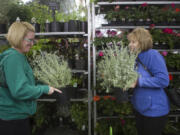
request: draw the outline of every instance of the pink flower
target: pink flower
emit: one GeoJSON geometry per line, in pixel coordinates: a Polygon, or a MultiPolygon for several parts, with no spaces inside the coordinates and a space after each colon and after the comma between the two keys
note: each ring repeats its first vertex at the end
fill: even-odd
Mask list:
{"type": "Polygon", "coordinates": [[[129,9],[129,6],[126,6],[125,9],[129,9]]]}
{"type": "Polygon", "coordinates": [[[116,35],[118,33],[116,31],[112,30],[113,31],[109,30],[107,32],[108,36],[112,37],[116,35]]]}
{"type": "Polygon", "coordinates": [[[180,33],[177,33],[176,36],[180,37],[180,33]]]}
{"type": "Polygon", "coordinates": [[[145,7],[147,6],[147,3],[144,3],[140,6],[145,7]]]}
{"type": "Polygon", "coordinates": [[[163,56],[167,56],[168,52],[164,51],[162,53],[163,56]]]}
{"type": "Polygon", "coordinates": [[[121,124],[123,127],[125,124],[125,120],[120,118],[121,124]]]}
{"type": "Polygon", "coordinates": [[[96,33],[96,37],[103,37],[103,35],[100,30],[97,30],[96,33]]]}
{"type": "Polygon", "coordinates": [[[171,5],[172,8],[175,8],[175,4],[173,2],[171,5]]]}
{"type": "Polygon", "coordinates": [[[111,36],[114,36],[118,33],[116,31],[112,30],[111,32],[111,36]]]}
{"type": "Polygon", "coordinates": [[[163,30],[164,33],[172,34],[173,32],[173,30],[169,28],[166,28],[164,29],[163,30]]]}
{"type": "Polygon", "coordinates": [[[120,7],[119,5],[116,5],[114,10],[117,11],[119,11],[120,7]]]}
{"type": "Polygon", "coordinates": [[[104,54],[101,50],[99,53],[99,57],[100,55],[101,57],[105,55],[104,54]]]}

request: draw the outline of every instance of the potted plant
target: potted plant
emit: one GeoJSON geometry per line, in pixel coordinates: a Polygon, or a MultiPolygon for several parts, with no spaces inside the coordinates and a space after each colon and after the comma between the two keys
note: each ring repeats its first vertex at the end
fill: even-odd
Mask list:
{"type": "Polygon", "coordinates": [[[78,46],[80,47],[75,48],[74,52],[75,50],[75,69],[81,70],[85,70],[86,66],[87,57],[84,57],[87,55],[85,55],[87,52],[86,48],[84,46],[80,45],[78,46]]]}
{"type": "Polygon", "coordinates": [[[163,32],[163,30],[159,29],[151,29],[150,31],[152,35],[153,41],[153,48],[158,49],[166,49],[171,48],[171,50],[173,46],[172,45],[172,40],[170,39],[173,39],[167,36],[171,36],[163,32]]]}
{"type": "Polygon", "coordinates": [[[78,14],[77,12],[78,18],[79,22],[80,20],[79,25],[79,31],[87,33],[88,28],[87,25],[88,25],[87,20],[87,8],[83,6],[80,6],[78,12],[77,10],[78,14]]]}
{"type": "Polygon", "coordinates": [[[114,26],[119,24],[117,22],[119,18],[118,17],[120,13],[116,11],[112,10],[111,10],[109,11],[108,11],[104,18],[108,21],[108,25],[114,26]]]}
{"type": "Polygon", "coordinates": [[[8,28],[7,24],[9,19],[7,15],[7,14],[10,9],[10,7],[12,3],[8,1],[1,1],[1,6],[0,21],[0,34],[5,33],[7,33],[7,26],[8,28]]]}
{"type": "Polygon", "coordinates": [[[21,2],[19,2],[11,4],[11,6],[9,8],[7,15],[9,19],[8,20],[11,25],[15,20],[16,22],[17,17],[19,17],[21,21],[25,21],[30,22],[31,18],[32,18],[32,14],[27,5],[25,5],[21,2]]]}
{"type": "Polygon", "coordinates": [[[136,25],[141,26],[146,24],[146,20],[149,18],[148,13],[148,6],[145,2],[144,4],[140,5],[139,6],[134,8],[135,17],[136,23],[136,25]]]}
{"type": "Polygon", "coordinates": [[[73,103],[70,108],[71,117],[73,122],[76,124],[77,128],[78,129],[83,132],[87,132],[88,128],[88,107],[87,103],[80,102],[78,103],[73,103]]]}
{"type": "Polygon", "coordinates": [[[180,63],[179,58],[180,60],[180,54],[176,53],[178,54],[174,53],[176,54],[172,53],[168,53],[167,56],[164,57],[166,61],[167,66],[169,71],[173,71],[176,72],[180,71],[180,63]]]}
{"type": "Polygon", "coordinates": [[[69,23],[68,21],[69,30],[67,31],[72,32],[76,32],[80,30],[78,30],[79,24],[79,23],[77,19],[78,17],[78,13],[75,11],[71,11],[73,12],[69,13],[69,23]]]}
{"type": "Polygon", "coordinates": [[[117,87],[122,89],[125,91],[127,91],[131,84],[135,82],[135,79],[136,81],[138,77],[138,73],[136,72],[134,68],[135,66],[135,62],[137,55],[138,54],[130,53],[129,52],[127,47],[123,47],[123,45],[120,47],[118,46],[114,43],[113,45],[108,47],[105,49],[103,49],[104,55],[101,61],[98,63],[97,68],[98,80],[102,81],[101,82],[101,86],[104,88],[106,88],[106,92],[109,93],[111,87],[117,87]]]}
{"type": "Polygon", "coordinates": [[[34,18],[35,18],[35,22],[33,22],[32,23],[34,26],[34,23],[36,23],[40,25],[40,31],[43,32],[45,31],[45,23],[47,22],[49,23],[53,21],[51,12],[49,8],[50,7],[48,7],[45,5],[41,5],[35,2],[31,3],[29,6],[29,10],[31,11],[33,19],[34,18]]]}
{"type": "Polygon", "coordinates": [[[72,75],[70,68],[68,66],[67,62],[61,57],[54,53],[40,52],[40,54],[35,55],[34,53],[33,59],[31,62],[36,79],[43,83],[47,84],[53,87],[59,88],[62,92],[62,94],[58,94],[54,95],[59,98],[57,98],[60,104],[64,104],[68,103],[68,96],[65,94],[68,94],[66,90],[67,89],[62,89],[64,88],[68,85],[69,85],[71,81],[72,75]],[[63,101],[64,100],[66,101],[63,101]]]}
{"type": "MultiPolygon", "coordinates": [[[[64,28],[65,20],[66,15],[65,14],[58,11],[56,11],[55,14],[56,21],[59,22],[60,27],[60,31],[63,32],[64,32],[64,28]]],[[[68,29],[67,27],[66,29],[68,29]]]]}

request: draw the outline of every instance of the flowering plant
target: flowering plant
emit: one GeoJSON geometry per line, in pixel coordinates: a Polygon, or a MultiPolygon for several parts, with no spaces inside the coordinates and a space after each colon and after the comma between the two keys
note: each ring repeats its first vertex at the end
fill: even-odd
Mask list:
{"type": "Polygon", "coordinates": [[[103,49],[104,54],[103,58],[98,64],[97,69],[98,67],[98,73],[97,71],[98,77],[98,79],[102,81],[101,84],[102,87],[106,88],[107,92],[109,92],[109,90],[108,89],[113,86],[114,87],[118,87],[124,89],[122,90],[127,90],[137,79],[138,78],[138,74],[135,70],[134,68],[135,66],[135,62],[137,55],[138,54],[133,53],[129,53],[128,48],[126,47],[120,46],[122,47],[117,46],[115,42],[112,46],[109,46],[105,49],[103,49]]]}
{"type": "Polygon", "coordinates": [[[170,53],[170,52],[165,55],[164,56],[165,52],[162,53],[162,54],[164,57],[165,58],[168,69],[169,70],[173,70],[180,71],[180,63],[179,58],[180,60],[180,54],[176,53],[178,54],[174,53],[170,53]]]}

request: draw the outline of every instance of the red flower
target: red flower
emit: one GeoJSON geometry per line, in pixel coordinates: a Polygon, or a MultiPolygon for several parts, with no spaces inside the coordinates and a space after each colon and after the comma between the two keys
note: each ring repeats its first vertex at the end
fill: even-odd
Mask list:
{"type": "Polygon", "coordinates": [[[176,7],[175,12],[180,12],[180,9],[178,7],[177,9],[176,7]]]}
{"type": "Polygon", "coordinates": [[[150,24],[150,27],[151,29],[155,27],[155,24],[150,24]]]}
{"type": "Polygon", "coordinates": [[[104,100],[110,99],[112,97],[108,95],[106,96],[104,96],[104,100]]]}
{"type": "Polygon", "coordinates": [[[168,9],[168,7],[166,7],[162,8],[163,11],[167,11],[168,9]]]}
{"type": "Polygon", "coordinates": [[[173,75],[169,74],[169,79],[170,81],[173,80],[173,75]]]}
{"type": "Polygon", "coordinates": [[[147,6],[147,3],[144,3],[140,6],[145,7],[147,6]]]}
{"type": "Polygon", "coordinates": [[[116,100],[116,98],[112,96],[111,99],[111,100],[115,101],[113,100],[116,100]]]}
{"type": "Polygon", "coordinates": [[[100,96],[94,96],[93,98],[93,102],[94,100],[95,102],[100,100],[100,96]]]}

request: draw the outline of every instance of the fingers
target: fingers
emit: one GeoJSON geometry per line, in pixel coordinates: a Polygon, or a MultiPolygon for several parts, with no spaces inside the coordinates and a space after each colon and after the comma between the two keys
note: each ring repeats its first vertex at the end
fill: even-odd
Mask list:
{"type": "Polygon", "coordinates": [[[62,91],[56,88],[50,86],[50,88],[48,94],[49,95],[53,94],[55,91],[59,93],[62,93],[62,91]]]}
{"type": "Polygon", "coordinates": [[[62,93],[62,91],[58,89],[54,88],[54,92],[55,91],[59,93],[62,93]]]}

